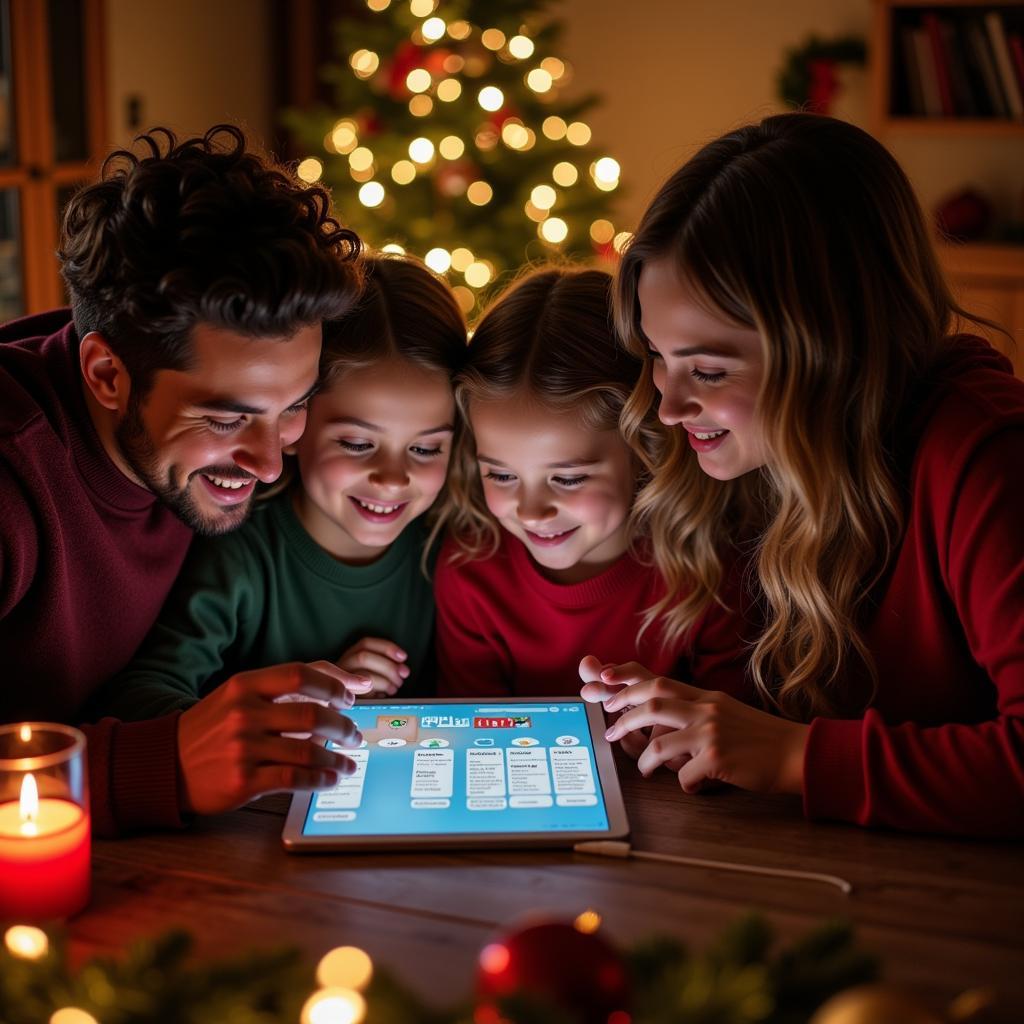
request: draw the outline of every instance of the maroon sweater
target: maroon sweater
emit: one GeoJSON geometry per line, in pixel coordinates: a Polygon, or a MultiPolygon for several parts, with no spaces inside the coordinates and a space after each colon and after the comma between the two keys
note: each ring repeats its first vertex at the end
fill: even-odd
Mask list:
{"type": "MultiPolygon", "coordinates": [[[[105,453],[87,412],[78,360],[78,341],[67,309],[11,322],[0,329],[0,656],[3,666],[0,688],[0,716],[4,721],[45,720],[73,722],[97,687],[125,665],[154,621],[183,560],[192,533],[149,492],[128,480],[105,453]]],[[[124,723],[109,718],[82,729],[87,733],[93,826],[98,835],[113,834],[132,827],[180,824],[176,739],[177,714],[146,722],[124,723]]]]}
{"type": "Polygon", "coordinates": [[[877,694],[863,718],[844,721],[817,719],[812,724],[805,757],[804,802],[808,815],[918,831],[984,836],[1024,836],[1024,382],[1013,377],[1007,361],[979,339],[961,338],[941,367],[920,388],[898,438],[906,497],[906,529],[862,634],[878,670],[877,694]]]}

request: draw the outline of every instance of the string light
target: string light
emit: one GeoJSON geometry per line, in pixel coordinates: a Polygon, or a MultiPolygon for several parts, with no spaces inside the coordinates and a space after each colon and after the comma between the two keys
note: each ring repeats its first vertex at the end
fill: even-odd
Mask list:
{"type": "Polygon", "coordinates": [[[443,102],[452,102],[459,98],[462,92],[462,86],[460,81],[454,78],[445,78],[438,85],[436,91],[437,98],[443,102]]]}
{"type": "Polygon", "coordinates": [[[358,1024],[365,1018],[366,1006],[365,1001],[359,993],[350,989],[338,987],[331,987],[322,989],[310,996],[302,1008],[300,1020],[302,1024],[358,1024]]]}
{"type": "Polygon", "coordinates": [[[442,157],[448,160],[457,160],[462,156],[465,150],[465,144],[462,139],[457,136],[450,135],[443,138],[438,145],[438,149],[442,157]]]}
{"type": "Polygon", "coordinates": [[[591,136],[591,129],[583,122],[576,121],[567,126],[566,137],[571,144],[579,146],[583,146],[590,142],[591,136]]]}
{"type": "Polygon", "coordinates": [[[622,231],[615,235],[612,243],[615,250],[621,254],[625,248],[633,238],[633,234],[628,231],[622,231]]]}
{"type": "Polygon", "coordinates": [[[424,257],[424,261],[429,268],[440,274],[444,274],[450,269],[452,262],[450,251],[440,247],[436,247],[429,250],[424,257]]]}
{"type": "Polygon", "coordinates": [[[399,160],[393,166],[391,170],[391,177],[398,185],[405,185],[411,183],[416,176],[416,167],[410,160],[399,160]]]}
{"type": "Polygon", "coordinates": [[[433,102],[430,96],[424,95],[416,95],[410,100],[409,105],[410,112],[413,116],[422,117],[428,116],[433,111],[433,102]]]}
{"type": "Polygon", "coordinates": [[[472,29],[470,23],[464,20],[458,20],[448,24],[447,31],[450,37],[457,40],[464,40],[470,36],[472,29]]]}
{"type": "Polygon", "coordinates": [[[563,219],[556,217],[550,217],[540,224],[538,230],[541,237],[546,241],[556,244],[563,242],[566,238],[568,234],[568,225],[563,219]]]}
{"type": "Polygon", "coordinates": [[[425,68],[415,68],[406,75],[406,85],[411,92],[416,93],[421,93],[426,91],[432,86],[432,79],[430,74],[425,68]]]}
{"type": "Polygon", "coordinates": [[[469,289],[462,285],[453,286],[453,294],[460,308],[464,314],[470,313],[476,304],[476,298],[469,289]]]}
{"type": "Polygon", "coordinates": [[[613,183],[617,183],[620,177],[621,171],[619,163],[611,157],[603,157],[596,161],[592,169],[592,174],[596,182],[613,183]]]}
{"type": "Polygon", "coordinates": [[[356,76],[362,79],[368,79],[377,71],[380,62],[379,57],[375,52],[365,49],[361,49],[354,52],[350,58],[350,64],[356,76]]]}
{"type": "Polygon", "coordinates": [[[350,169],[350,175],[353,180],[360,183],[370,181],[374,176],[374,168],[371,167],[360,171],[352,169],[350,169]]]}
{"type": "Polygon", "coordinates": [[[49,1024],[98,1024],[95,1017],[83,1009],[76,1007],[64,1007],[54,1012],[49,1019],[49,1024]]]}
{"type": "Polygon", "coordinates": [[[351,152],[348,157],[350,168],[354,171],[365,171],[372,167],[374,158],[371,150],[364,146],[360,146],[351,152]]]}
{"type": "Polygon", "coordinates": [[[33,960],[41,958],[48,952],[49,945],[46,933],[37,927],[26,925],[16,925],[7,929],[4,935],[5,946],[11,954],[24,959],[33,960]]]}
{"type": "Polygon", "coordinates": [[[474,288],[480,288],[489,283],[492,277],[492,272],[489,266],[485,262],[477,260],[471,263],[464,271],[464,276],[467,284],[474,288]]]}
{"type": "Polygon", "coordinates": [[[433,143],[428,139],[424,137],[419,137],[411,141],[408,148],[409,155],[414,162],[420,164],[428,164],[433,159],[435,150],[433,143]]]}
{"type": "Polygon", "coordinates": [[[557,81],[565,74],[567,69],[565,63],[559,59],[554,57],[548,57],[541,61],[540,67],[549,73],[553,80],[557,81]]]}
{"type": "Polygon", "coordinates": [[[421,27],[421,31],[425,40],[429,42],[434,42],[441,38],[445,33],[447,26],[443,19],[435,16],[426,20],[421,27]]]}
{"type": "Polygon", "coordinates": [[[451,254],[451,265],[453,269],[459,272],[464,272],[467,268],[474,260],[474,255],[468,248],[462,247],[458,247],[453,250],[451,254]]]}
{"type": "Polygon", "coordinates": [[[400,255],[405,255],[405,249],[400,245],[396,243],[389,243],[384,245],[382,251],[385,253],[400,255]]]}
{"type": "Polygon", "coordinates": [[[576,183],[579,176],[579,172],[575,165],[567,161],[562,161],[555,165],[552,172],[552,179],[559,185],[563,187],[570,187],[576,183]]]}
{"type": "Polygon", "coordinates": [[[355,122],[348,119],[344,119],[337,122],[332,130],[331,139],[335,151],[343,155],[350,153],[358,144],[357,127],[355,122]]]}
{"type": "Polygon", "coordinates": [[[505,44],[506,39],[505,34],[500,30],[495,28],[491,28],[483,31],[481,35],[481,42],[484,47],[493,51],[500,50],[505,44]]]}
{"type": "Polygon", "coordinates": [[[484,109],[491,112],[499,110],[504,103],[504,95],[500,89],[495,86],[486,86],[479,91],[478,98],[479,105],[484,109]]]}
{"type": "Polygon", "coordinates": [[[358,947],[344,946],[330,950],[319,962],[316,973],[317,981],[322,987],[337,987],[362,991],[372,978],[373,968],[371,959],[367,953],[358,947]]]}
{"type": "Polygon", "coordinates": [[[531,192],[530,200],[534,206],[541,210],[550,210],[554,205],[557,199],[557,194],[551,186],[545,184],[534,187],[531,192]]]}
{"type": "Polygon", "coordinates": [[[499,138],[498,133],[492,125],[488,124],[481,126],[474,137],[474,142],[479,149],[486,151],[493,149],[497,144],[499,138]]]}
{"type": "Polygon", "coordinates": [[[435,0],[410,0],[410,11],[415,17],[422,18],[426,18],[433,13],[435,6],[435,0]]]}
{"type": "Polygon", "coordinates": [[[526,83],[534,92],[541,93],[545,93],[551,89],[553,82],[551,75],[542,68],[535,68],[528,73],[526,77],[526,83]]]}
{"type": "Polygon", "coordinates": [[[493,189],[487,182],[478,180],[469,185],[466,194],[468,200],[474,205],[479,206],[483,206],[490,202],[493,197],[493,189]]]}
{"type": "Polygon", "coordinates": [[[301,161],[296,168],[296,173],[299,178],[307,183],[312,184],[319,180],[323,172],[323,164],[316,158],[310,157],[301,161]]]}
{"type": "Polygon", "coordinates": [[[383,12],[385,10],[390,6],[391,0],[367,0],[367,5],[370,10],[377,13],[383,12]]]}
{"type": "Polygon", "coordinates": [[[528,59],[534,52],[535,47],[533,41],[524,35],[516,35],[508,42],[508,49],[512,56],[518,59],[528,59]]]}
{"type": "Polygon", "coordinates": [[[583,934],[593,934],[599,929],[602,920],[600,915],[596,911],[588,909],[577,916],[574,922],[574,928],[579,932],[583,934]]]}
{"type": "Polygon", "coordinates": [[[528,130],[518,118],[510,118],[503,123],[501,131],[502,140],[510,149],[521,150],[526,148],[529,142],[530,134],[528,130]]]}
{"type": "Polygon", "coordinates": [[[385,191],[383,185],[376,181],[372,181],[365,184],[359,189],[358,196],[360,202],[365,206],[369,208],[375,208],[381,204],[385,197],[385,191]]]}
{"type": "Polygon", "coordinates": [[[613,223],[605,219],[598,219],[593,222],[590,227],[590,237],[597,244],[604,245],[612,241],[615,234],[613,223]]]}
{"type": "Polygon", "coordinates": [[[561,117],[554,115],[545,118],[542,124],[542,133],[549,139],[553,141],[559,141],[565,137],[567,132],[567,124],[561,117]]]}
{"type": "Polygon", "coordinates": [[[549,215],[549,211],[541,209],[535,206],[531,201],[527,201],[524,207],[524,212],[529,219],[535,222],[539,223],[546,219],[549,215]]]}

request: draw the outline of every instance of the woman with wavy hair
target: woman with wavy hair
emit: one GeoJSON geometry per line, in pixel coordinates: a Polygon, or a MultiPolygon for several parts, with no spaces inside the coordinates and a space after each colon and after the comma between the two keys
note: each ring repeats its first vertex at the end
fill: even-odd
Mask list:
{"type": "Polygon", "coordinates": [[[716,599],[725,559],[741,550],[749,559],[748,584],[764,615],[764,628],[751,653],[750,674],[764,710],[658,675],[641,665],[583,659],[584,695],[612,711],[633,707],[609,729],[609,738],[642,741],[641,772],[668,765],[688,793],[715,779],[753,790],[801,793],[807,816],[920,831],[982,835],[1024,834],[1024,389],[1006,359],[977,337],[957,332],[969,317],[953,300],[937,264],[919,206],[904,172],[878,142],[849,124],[817,115],[790,114],[733,131],[703,148],[668,180],[652,203],[622,261],[616,289],[616,323],[627,348],[648,363],[623,415],[628,437],[652,408],[673,433],[636,505],[636,516],[651,532],[657,565],[671,586],[658,608],[679,632],[716,599]]]}

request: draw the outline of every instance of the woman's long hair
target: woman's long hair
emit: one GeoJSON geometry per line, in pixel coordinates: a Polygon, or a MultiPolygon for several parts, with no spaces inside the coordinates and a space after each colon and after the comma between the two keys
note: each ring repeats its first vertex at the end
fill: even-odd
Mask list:
{"type": "MultiPolygon", "coordinates": [[[[446,526],[458,546],[457,558],[486,558],[497,552],[501,529],[486,506],[468,414],[470,403],[519,396],[557,412],[573,411],[592,430],[618,430],[621,412],[644,365],[616,344],[611,315],[611,276],[598,270],[547,267],[533,270],[505,291],[484,314],[469,345],[466,361],[455,381],[455,396],[462,424],[449,467],[447,497],[438,526],[446,526]]],[[[633,440],[649,463],[664,433],[653,413],[639,419],[633,440]]]]}
{"type": "MultiPolygon", "coordinates": [[[[904,499],[893,453],[901,414],[911,388],[944,351],[956,317],[974,319],[958,307],[942,276],[913,189],[895,160],[875,139],[847,123],[817,115],[788,113],[733,131],[704,147],[666,182],[650,206],[622,260],[614,295],[617,329],[631,353],[647,354],[636,288],[645,263],[670,258],[689,289],[717,316],[760,333],[765,366],[756,415],[770,455],[763,470],[723,483],[705,475],[678,429],[638,500],[637,515],[651,530],[656,561],[669,586],[669,595],[655,611],[665,613],[673,636],[682,632],[711,601],[722,579],[722,554],[739,540],[751,543],[767,624],[751,656],[752,675],[765,700],[792,718],[848,713],[869,703],[876,683],[873,663],[857,629],[866,600],[890,561],[904,527],[904,499]]],[[[634,447],[640,423],[659,400],[648,365],[626,407],[623,423],[634,447]]]]}

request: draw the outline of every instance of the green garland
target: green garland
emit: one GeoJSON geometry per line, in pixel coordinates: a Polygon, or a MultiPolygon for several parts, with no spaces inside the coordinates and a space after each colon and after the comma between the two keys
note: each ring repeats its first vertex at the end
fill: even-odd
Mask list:
{"type": "MultiPolygon", "coordinates": [[[[75,1006],[105,1024],[295,1024],[308,997],[316,990],[315,972],[295,949],[249,955],[205,965],[189,959],[191,940],[184,932],[174,932],[133,946],[122,960],[94,959],[74,974],[69,970],[65,937],[51,934],[47,953],[32,960],[0,947],[0,1020],[6,1024],[45,1024],[58,1009],[75,1006]]],[[[774,934],[762,919],[752,916],[736,921],[705,953],[692,953],[673,939],[654,939],[630,951],[624,957],[634,995],[632,1024],[788,1024],[804,1023],[831,994],[876,978],[877,960],[855,946],[850,925],[827,923],[780,952],[773,952],[774,934]]],[[[446,1010],[431,1009],[387,973],[377,971],[365,992],[367,1024],[472,1024],[473,1007],[465,1004],[446,1010]]],[[[500,1003],[502,1017],[513,1024],[568,1024],[566,1014],[524,993],[500,1003]]]]}

